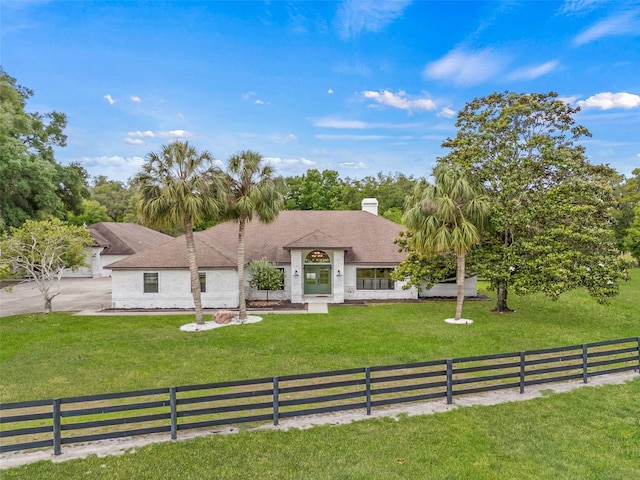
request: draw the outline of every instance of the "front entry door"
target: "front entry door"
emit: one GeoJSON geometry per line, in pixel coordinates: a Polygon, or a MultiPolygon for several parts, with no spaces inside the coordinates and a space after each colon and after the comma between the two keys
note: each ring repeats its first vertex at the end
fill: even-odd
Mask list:
{"type": "Polygon", "coordinates": [[[310,265],[304,266],[305,280],[304,294],[331,294],[331,278],[330,274],[331,270],[331,266],[310,265]]]}

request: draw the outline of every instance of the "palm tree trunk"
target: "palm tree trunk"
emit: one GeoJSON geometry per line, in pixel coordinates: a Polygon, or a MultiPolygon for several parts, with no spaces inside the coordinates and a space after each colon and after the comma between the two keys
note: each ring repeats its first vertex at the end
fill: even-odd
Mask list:
{"type": "Polygon", "coordinates": [[[462,314],[464,299],[465,270],[465,254],[457,254],[457,271],[456,275],[457,293],[457,298],[455,319],[458,320],[462,318],[462,314]]]}
{"type": "Polygon", "coordinates": [[[204,320],[201,299],[201,292],[198,268],[196,258],[196,251],[192,224],[189,220],[185,219],[184,223],[187,252],[187,256],[190,273],[191,283],[191,288],[194,304],[196,320],[196,324],[200,325],[204,324],[204,320]]]}
{"type": "Polygon", "coordinates": [[[239,223],[238,246],[238,277],[239,299],[239,320],[243,322],[247,319],[246,305],[246,297],[244,277],[245,253],[244,238],[245,240],[245,220],[240,217],[239,223]]]}

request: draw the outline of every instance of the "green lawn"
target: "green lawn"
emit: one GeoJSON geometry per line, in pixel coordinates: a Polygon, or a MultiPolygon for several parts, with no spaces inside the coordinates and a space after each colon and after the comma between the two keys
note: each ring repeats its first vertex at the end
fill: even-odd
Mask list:
{"type": "Polygon", "coordinates": [[[217,435],[185,441],[152,445],[133,453],[104,458],[92,457],[55,464],[43,462],[3,471],[3,479],[123,479],[244,479],[363,479],[439,479],[480,480],[484,479],[625,480],[640,478],[640,378],[622,385],[580,389],[543,398],[488,407],[470,407],[433,415],[407,418],[368,420],[342,426],[322,426],[307,430],[245,432],[237,435],[217,435]]]}
{"type": "Polygon", "coordinates": [[[303,314],[265,315],[262,323],[222,328],[206,332],[186,333],[178,330],[179,325],[192,321],[191,316],[163,316],[81,317],[57,313],[47,315],[37,314],[0,318],[0,402],[8,402],[213,382],[346,368],[401,363],[577,344],[617,338],[640,336],[640,269],[631,271],[632,280],[621,285],[621,294],[608,305],[599,305],[584,292],[572,292],[553,302],[542,296],[512,297],[509,305],[517,311],[506,316],[490,313],[494,301],[466,302],[464,316],[476,320],[473,325],[448,325],[442,319],[453,316],[454,302],[434,302],[330,307],[330,315],[309,315],[303,314]]]}

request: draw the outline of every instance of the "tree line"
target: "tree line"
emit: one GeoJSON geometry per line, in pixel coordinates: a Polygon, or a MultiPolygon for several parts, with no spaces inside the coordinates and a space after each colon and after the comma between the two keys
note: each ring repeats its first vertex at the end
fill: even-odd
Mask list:
{"type": "MultiPolygon", "coordinates": [[[[241,319],[245,317],[243,226],[256,215],[262,221],[272,221],[281,209],[318,210],[359,209],[362,198],[377,197],[381,215],[406,226],[396,242],[408,255],[396,270],[395,276],[414,286],[436,282],[448,276],[457,276],[461,292],[465,269],[481,274],[497,292],[496,312],[509,311],[507,297],[509,290],[519,294],[542,292],[554,299],[569,289],[584,287],[600,302],[617,293],[617,282],[625,277],[627,265],[620,253],[625,250],[640,259],[640,168],[627,179],[608,166],[590,164],[579,141],[591,134],[573,119],[578,110],[560,101],[555,93],[535,94],[497,93],[471,101],[458,113],[456,137],[446,139],[442,146],[446,154],[438,158],[430,179],[398,173],[369,176],[361,179],[341,178],[337,171],[311,169],[302,175],[282,178],[256,152],[244,151],[229,158],[226,172],[214,167],[210,152],[200,152],[186,142],[175,142],[149,154],[142,170],[126,183],[98,176],[89,184],[87,172],[78,164],[63,166],[54,161],[53,146],[64,146],[66,118],[63,113],[25,113],[26,100],[34,94],[2,71],[0,173],[0,228],[6,242],[25,222],[57,218],[77,227],[103,221],[134,221],[174,234],[186,235],[196,310],[199,285],[192,232],[232,218],[239,226],[238,270],[241,301],[241,319]]],[[[462,303],[460,297],[455,319],[461,317],[462,303]]]]}

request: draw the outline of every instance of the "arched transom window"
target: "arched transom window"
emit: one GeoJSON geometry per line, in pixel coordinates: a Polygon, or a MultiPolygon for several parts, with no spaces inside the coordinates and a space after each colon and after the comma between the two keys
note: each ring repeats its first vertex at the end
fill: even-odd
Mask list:
{"type": "Polygon", "coordinates": [[[305,259],[305,263],[308,264],[327,263],[331,263],[330,257],[324,251],[318,250],[314,250],[307,255],[305,259]]]}

